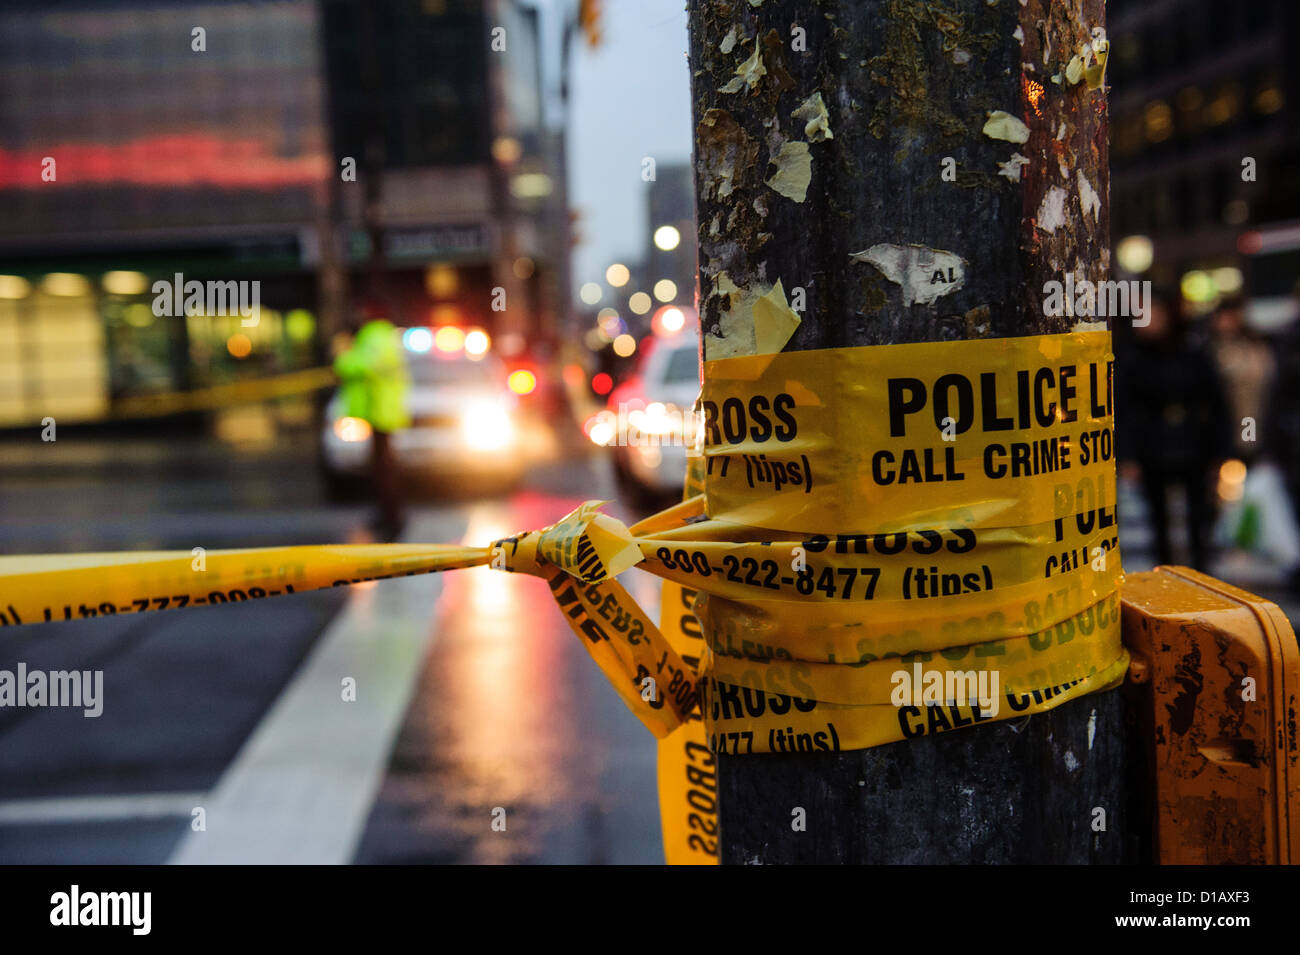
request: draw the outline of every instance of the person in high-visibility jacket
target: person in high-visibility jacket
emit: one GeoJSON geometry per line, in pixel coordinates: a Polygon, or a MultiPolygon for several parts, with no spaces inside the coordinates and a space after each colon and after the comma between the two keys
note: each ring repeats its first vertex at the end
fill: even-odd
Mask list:
{"type": "Polygon", "coordinates": [[[344,415],[366,420],[372,428],[371,445],[372,474],[378,507],[375,529],[383,538],[392,539],[399,535],[404,522],[400,473],[392,450],[391,435],[411,424],[407,400],[410,383],[403,349],[397,330],[388,320],[377,319],[366,322],[357,332],[351,345],[336,358],[333,369],[342,382],[341,393],[344,415]]]}

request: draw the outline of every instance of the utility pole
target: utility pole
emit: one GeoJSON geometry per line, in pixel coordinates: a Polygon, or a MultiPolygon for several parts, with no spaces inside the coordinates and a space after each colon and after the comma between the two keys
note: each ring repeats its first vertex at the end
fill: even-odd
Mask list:
{"type": "MultiPolygon", "coordinates": [[[[719,273],[740,287],[782,280],[788,299],[797,286],[806,300],[801,323],[782,351],[1045,335],[1071,331],[1076,318],[1045,316],[1043,285],[1067,272],[1095,282],[1110,277],[1103,0],[979,0],[690,0],[690,61],[694,115],[701,328],[707,340],[723,331],[719,273]],[[949,251],[966,261],[964,286],[931,302],[906,304],[899,284],[853,254],[881,244],[949,251]],[[806,194],[799,189],[804,154],[811,162],[806,194]]],[[[718,756],[721,862],[1067,863],[1132,861],[1138,821],[1125,803],[1135,784],[1126,777],[1125,710],[1119,690],[1082,697],[1042,714],[848,752],[718,756]],[[807,831],[792,831],[791,806],[806,809],[807,831]],[[1107,829],[1094,831],[1094,807],[1106,809],[1107,829]]]]}

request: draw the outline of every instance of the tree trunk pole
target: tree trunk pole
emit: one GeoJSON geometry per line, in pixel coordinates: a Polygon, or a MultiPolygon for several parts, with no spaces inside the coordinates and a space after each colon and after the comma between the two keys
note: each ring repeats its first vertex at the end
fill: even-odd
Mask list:
{"type": "MultiPolygon", "coordinates": [[[[725,298],[714,290],[720,271],[742,288],[782,280],[788,300],[803,289],[802,323],[783,350],[1009,337],[1068,332],[1076,319],[1044,316],[1043,283],[1066,273],[1096,281],[1109,277],[1106,94],[1069,64],[1082,45],[1104,37],[1104,0],[715,0],[689,0],[702,329],[717,336],[725,298]],[[882,242],[955,252],[967,262],[965,286],[928,304],[904,305],[899,286],[851,255],[882,242]],[[769,164],[787,142],[808,142],[812,178],[802,202],[767,185],[777,167],[769,164]],[[1029,128],[1027,141],[991,137],[983,131],[992,111],[1003,111],[1029,128]],[[819,92],[832,138],[822,138],[805,103],[819,92]],[[758,48],[763,72],[743,68],[758,48]]],[[[858,751],[718,757],[722,862],[1045,863],[1131,861],[1134,837],[1121,693],[1114,691],[1080,698],[1043,714],[858,751]],[[791,808],[806,808],[807,830],[792,831],[791,808]],[[1094,807],[1106,809],[1107,831],[1093,832],[1094,807]]]]}

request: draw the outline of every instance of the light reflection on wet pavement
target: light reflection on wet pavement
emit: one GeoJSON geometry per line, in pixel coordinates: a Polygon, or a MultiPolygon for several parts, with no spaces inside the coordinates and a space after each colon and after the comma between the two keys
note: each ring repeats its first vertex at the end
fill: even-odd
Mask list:
{"type": "MultiPolygon", "coordinates": [[[[480,568],[449,575],[437,611],[437,634],[356,857],[357,862],[438,862],[661,863],[655,785],[655,747],[653,738],[626,709],[562,619],[544,580],[480,568]]],[[[547,525],[577,505],[582,498],[523,493],[506,502],[474,506],[465,540],[480,545],[515,531],[547,525]]],[[[655,599],[656,587],[640,584],[637,596],[655,599]]]]}

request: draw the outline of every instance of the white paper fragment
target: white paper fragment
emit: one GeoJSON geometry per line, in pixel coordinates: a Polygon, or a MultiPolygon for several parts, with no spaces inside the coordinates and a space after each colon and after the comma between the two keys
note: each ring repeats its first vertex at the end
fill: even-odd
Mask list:
{"type": "Polygon", "coordinates": [[[756,87],[761,77],[767,73],[762,61],[760,48],[756,42],[753,54],[736,69],[736,77],[719,89],[719,93],[737,93],[746,84],[751,90],[756,87]]]}
{"type": "Polygon", "coordinates": [[[1056,137],[1057,141],[1064,141],[1067,131],[1065,122],[1063,120],[1059,127],[1058,132],[1056,137]]]}
{"type": "Polygon", "coordinates": [[[1083,57],[1079,55],[1074,55],[1067,65],[1065,72],[1065,79],[1072,85],[1076,85],[1083,79],[1084,71],[1084,61],[1083,57]]]}
{"type": "Polygon", "coordinates": [[[828,113],[820,91],[816,91],[798,107],[792,113],[793,118],[805,121],[804,131],[809,142],[819,142],[835,138],[830,129],[828,113]]]}
{"type": "Polygon", "coordinates": [[[1085,67],[1084,74],[1087,87],[1091,90],[1101,89],[1104,84],[1108,57],[1109,46],[1108,42],[1103,40],[1100,46],[1094,43],[1094,54],[1095,58],[1092,64],[1085,67]]]}
{"type": "Polygon", "coordinates": [[[705,332],[704,345],[707,360],[745,355],[778,353],[802,322],[800,318],[788,305],[780,278],[773,286],[757,285],[743,289],[736,286],[724,270],[714,276],[714,292],[728,303],[719,316],[720,336],[705,332]]]}
{"type": "Polygon", "coordinates": [[[952,59],[955,64],[960,65],[964,65],[970,62],[971,58],[971,54],[965,50],[959,49],[955,49],[952,54],[952,59]]]}
{"type": "Polygon", "coordinates": [[[1022,28],[1018,25],[1013,32],[1013,37],[1019,41],[1019,43],[1023,45],[1025,38],[1022,28]]]}
{"type": "Polygon", "coordinates": [[[1016,151],[1006,163],[997,163],[999,171],[998,175],[1006,177],[1009,181],[1019,182],[1021,175],[1021,168],[1025,165],[1029,163],[1029,159],[1016,151]]]}
{"type": "Polygon", "coordinates": [[[1101,205],[1099,196],[1082,171],[1078,171],[1078,187],[1082,212],[1087,215],[1090,211],[1095,221],[1099,214],[1101,205]]]}
{"type": "Polygon", "coordinates": [[[804,202],[811,177],[811,158],[808,144],[800,141],[791,141],[783,144],[777,154],[771,159],[771,163],[776,166],[776,172],[765,183],[782,195],[800,203],[804,202]]]}
{"type": "Polygon", "coordinates": [[[1037,224],[1039,229],[1049,233],[1053,233],[1065,224],[1065,203],[1068,195],[1065,190],[1057,186],[1052,186],[1043,198],[1037,216],[1037,224]]]}
{"type": "Polygon", "coordinates": [[[1029,139],[1029,129],[1021,120],[1002,110],[995,110],[988,113],[988,119],[983,128],[982,132],[991,138],[1023,144],[1029,139]]]}
{"type": "Polygon", "coordinates": [[[740,290],[729,277],[728,273],[724,270],[716,274],[715,281],[715,288],[718,294],[727,297],[728,302],[727,311],[733,310],[738,299],[740,290]]]}
{"type": "Polygon", "coordinates": [[[755,300],[752,308],[755,343],[754,354],[774,354],[780,351],[801,324],[801,318],[788,305],[779,277],[772,289],[755,300]]]}
{"type": "Polygon", "coordinates": [[[966,261],[954,253],[913,244],[906,245],[878,244],[866,250],[850,254],[851,260],[873,264],[888,280],[901,285],[904,305],[927,304],[962,287],[965,281],[966,261]]]}
{"type": "Polygon", "coordinates": [[[737,31],[735,26],[732,26],[720,44],[719,49],[723,54],[727,54],[731,53],[735,46],[737,41],[737,31]]]}
{"type": "Polygon", "coordinates": [[[727,279],[727,290],[719,289],[729,298],[730,308],[721,312],[718,322],[720,335],[714,335],[707,331],[703,334],[706,360],[754,354],[755,342],[752,309],[752,301],[742,304],[742,293],[727,279]]]}

